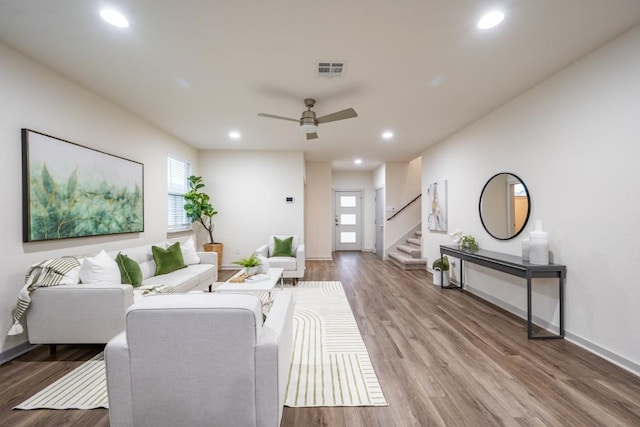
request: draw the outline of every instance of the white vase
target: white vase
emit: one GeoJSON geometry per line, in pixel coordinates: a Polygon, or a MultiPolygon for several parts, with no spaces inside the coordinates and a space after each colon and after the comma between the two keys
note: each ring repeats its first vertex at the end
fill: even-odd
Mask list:
{"type": "Polygon", "coordinates": [[[530,239],[527,237],[522,240],[522,260],[525,261],[529,261],[530,257],[530,239]]]}
{"type": "Polygon", "coordinates": [[[542,265],[547,265],[549,262],[549,249],[548,236],[547,232],[542,231],[542,224],[540,220],[536,220],[535,229],[529,233],[529,261],[531,264],[542,265]]]}
{"type": "Polygon", "coordinates": [[[254,266],[255,267],[244,267],[244,274],[247,274],[245,275],[250,276],[256,274],[257,270],[258,267],[254,266]]]}

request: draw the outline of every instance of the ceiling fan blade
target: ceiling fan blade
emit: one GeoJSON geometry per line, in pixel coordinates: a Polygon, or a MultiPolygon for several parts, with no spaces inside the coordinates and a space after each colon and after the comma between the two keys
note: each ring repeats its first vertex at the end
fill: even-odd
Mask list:
{"type": "Polygon", "coordinates": [[[307,133],[306,135],[306,139],[309,140],[315,139],[318,138],[318,134],[314,132],[315,133],[307,133]]]}
{"type": "Polygon", "coordinates": [[[330,114],[317,118],[317,123],[325,123],[340,120],[356,117],[358,116],[356,112],[353,108],[349,108],[344,110],[330,114]]]}
{"type": "Polygon", "coordinates": [[[263,117],[277,119],[286,120],[291,121],[298,122],[301,120],[286,117],[269,114],[263,113],[258,113],[258,116],[263,117]]]}

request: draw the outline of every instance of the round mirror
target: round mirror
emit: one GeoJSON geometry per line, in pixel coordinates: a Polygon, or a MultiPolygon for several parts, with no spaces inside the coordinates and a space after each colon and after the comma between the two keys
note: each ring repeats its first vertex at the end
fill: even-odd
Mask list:
{"type": "Polygon", "coordinates": [[[500,240],[506,240],[516,237],[525,227],[530,215],[530,201],[528,189],[522,180],[517,176],[511,173],[498,173],[489,179],[482,191],[479,204],[480,217],[485,230],[493,237],[500,240]]]}

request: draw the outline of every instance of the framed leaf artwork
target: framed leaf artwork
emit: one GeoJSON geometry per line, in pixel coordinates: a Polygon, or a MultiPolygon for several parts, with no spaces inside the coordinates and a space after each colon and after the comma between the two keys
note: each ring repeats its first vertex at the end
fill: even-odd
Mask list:
{"type": "Polygon", "coordinates": [[[144,212],[143,195],[144,165],[140,163],[27,129],[22,129],[23,195],[23,241],[27,242],[137,232],[144,232],[144,212]]]}

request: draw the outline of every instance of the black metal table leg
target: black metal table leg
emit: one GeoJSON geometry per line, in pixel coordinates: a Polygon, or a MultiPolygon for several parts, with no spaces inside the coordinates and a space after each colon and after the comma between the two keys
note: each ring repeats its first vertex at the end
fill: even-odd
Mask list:
{"type": "Polygon", "coordinates": [[[532,297],[531,284],[531,277],[527,277],[527,312],[528,310],[527,328],[528,338],[534,340],[557,339],[564,339],[564,302],[563,279],[562,275],[559,279],[559,333],[555,335],[542,335],[534,336],[532,329],[532,305],[531,301],[532,297]]]}
{"type": "Polygon", "coordinates": [[[440,267],[440,279],[441,289],[445,288],[444,287],[443,276],[443,270],[442,266],[444,265],[443,262],[443,255],[441,252],[440,262],[441,260],[440,267]]]}
{"type": "Polygon", "coordinates": [[[528,274],[526,279],[527,283],[527,334],[529,339],[533,338],[532,331],[532,286],[531,281],[532,279],[530,274],[528,274]]]}

